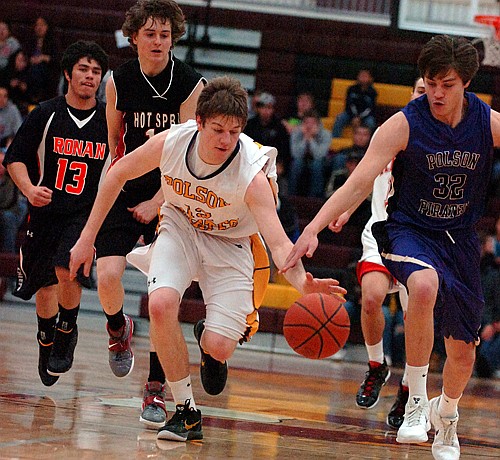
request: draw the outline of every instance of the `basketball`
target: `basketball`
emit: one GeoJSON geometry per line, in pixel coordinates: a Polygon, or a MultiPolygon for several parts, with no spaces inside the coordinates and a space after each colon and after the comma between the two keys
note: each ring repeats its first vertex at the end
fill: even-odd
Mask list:
{"type": "Polygon", "coordinates": [[[331,356],[344,347],[350,332],[350,322],[348,314],[343,304],[333,296],[316,293],[312,293],[304,296],[295,301],[288,310],[284,318],[283,329],[284,336],[287,342],[294,351],[307,358],[314,359],[322,359],[331,356]]]}

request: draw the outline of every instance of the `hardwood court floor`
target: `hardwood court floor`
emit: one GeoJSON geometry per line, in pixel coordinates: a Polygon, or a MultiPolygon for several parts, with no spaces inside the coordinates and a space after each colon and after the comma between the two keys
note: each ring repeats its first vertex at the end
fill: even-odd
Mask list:
{"type": "MultiPolygon", "coordinates": [[[[107,363],[107,343],[103,316],[82,312],[79,319],[79,339],[73,369],[52,387],[44,387],[38,378],[35,316],[33,309],[0,301],[0,459],[161,459],[165,458],[190,459],[431,459],[431,441],[421,445],[400,445],[395,442],[395,431],[386,426],[385,417],[393,401],[401,371],[395,369],[378,405],[370,411],[358,409],[354,403],[354,396],[365,370],[365,364],[334,360],[313,361],[289,354],[239,349],[230,363],[229,383],[223,393],[216,397],[206,395],[201,388],[198,370],[199,351],[191,338],[191,325],[185,327],[191,340],[189,349],[192,360],[192,375],[196,401],[203,414],[204,441],[181,443],[157,441],[154,431],[144,430],[139,421],[142,387],[148,372],[147,322],[138,321],[138,335],[134,338],[135,368],[129,377],[120,380],[112,375],[107,363]]],[[[500,458],[498,419],[499,412],[500,381],[472,379],[461,402],[459,430],[463,459],[483,459],[500,458]]],[[[439,375],[429,375],[430,396],[437,395],[440,387],[439,375]]],[[[171,414],[174,405],[168,405],[171,414]]]]}

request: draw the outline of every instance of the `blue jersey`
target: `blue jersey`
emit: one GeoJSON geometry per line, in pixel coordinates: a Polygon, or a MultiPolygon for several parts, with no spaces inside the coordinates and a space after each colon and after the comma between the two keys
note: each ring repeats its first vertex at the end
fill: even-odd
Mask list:
{"type": "Polygon", "coordinates": [[[493,161],[493,143],[490,121],[490,107],[471,93],[464,93],[468,103],[467,112],[455,129],[436,119],[432,116],[426,95],[411,102],[402,110],[409,123],[409,138],[407,148],[397,155],[393,170],[394,182],[394,196],[390,199],[388,208],[389,220],[418,228],[437,230],[450,230],[471,229],[482,215],[487,193],[487,189],[493,161]]]}

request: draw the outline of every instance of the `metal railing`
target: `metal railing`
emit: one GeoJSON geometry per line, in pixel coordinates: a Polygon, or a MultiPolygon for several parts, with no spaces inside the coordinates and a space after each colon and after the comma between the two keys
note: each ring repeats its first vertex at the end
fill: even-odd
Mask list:
{"type": "Polygon", "coordinates": [[[236,1],[224,0],[179,0],[180,5],[209,6],[215,8],[294,16],[386,26],[391,25],[391,7],[399,5],[397,28],[433,33],[444,33],[474,37],[485,37],[491,35],[493,29],[477,23],[474,19],[476,15],[500,15],[500,3],[496,0],[401,0],[397,2],[393,0],[240,0],[236,1]]]}

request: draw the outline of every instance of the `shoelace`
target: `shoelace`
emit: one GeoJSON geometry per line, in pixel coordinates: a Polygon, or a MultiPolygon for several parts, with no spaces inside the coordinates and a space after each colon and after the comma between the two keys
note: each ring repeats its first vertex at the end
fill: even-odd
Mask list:
{"type": "Polygon", "coordinates": [[[444,445],[449,445],[449,446],[453,445],[454,438],[456,434],[457,423],[458,419],[454,419],[452,420],[448,420],[446,421],[446,425],[444,425],[443,442],[444,445]]]}
{"type": "Polygon", "coordinates": [[[365,396],[370,394],[377,380],[381,380],[381,373],[377,370],[373,370],[375,371],[369,371],[366,373],[368,378],[367,379],[363,389],[363,395],[366,395],[365,396]]]}
{"type": "Polygon", "coordinates": [[[413,407],[408,414],[405,414],[405,422],[406,420],[408,426],[412,427],[420,424],[420,420],[422,416],[423,412],[423,408],[424,409],[422,405],[418,404],[413,407]]]}

